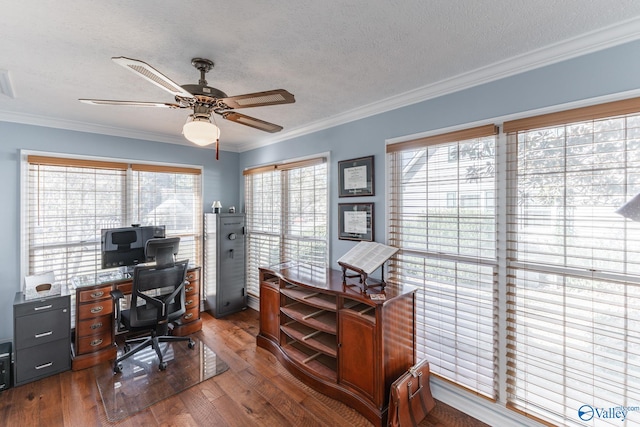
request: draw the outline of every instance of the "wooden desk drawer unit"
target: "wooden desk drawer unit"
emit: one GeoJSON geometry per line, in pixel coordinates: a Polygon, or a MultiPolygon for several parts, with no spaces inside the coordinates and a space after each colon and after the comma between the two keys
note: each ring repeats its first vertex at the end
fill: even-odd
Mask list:
{"type": "Polygon", "coordinates": [[[77,297],[78,304],[77,309],[76,342],[76,354],[80,355],[93,352],[103,348],[109,347],[113,342],[113,320],[111,319],[114,308],[110,294],[111,286],[101,286],[101,287],[79,291],[77,297]]]}
{"type": "Polygon", "coordinates": [[[14,302],[14,332],[15,350],[14,381],[17,386],[61,372],[69,370],[71,366],[70,355],[70,299],[68,295],[32,300],[25,300],[22,292],[17,292],[14,302]]]}
{"type": "Polygon", "coordinates": [[[196,331],[201,329],[200,308],[200,268],[196,268],[188,270],[186,278],[189,282],[185,287],[185,306],[186,312],[180,319],[175,322],[175,327],[173,330],[173,335],[183,336],[188,335],[196,331]]]}

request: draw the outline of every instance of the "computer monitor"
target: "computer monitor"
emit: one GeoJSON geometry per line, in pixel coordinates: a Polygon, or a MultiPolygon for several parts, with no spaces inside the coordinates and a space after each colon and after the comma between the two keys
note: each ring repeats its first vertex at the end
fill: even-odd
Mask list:
{"type": "Polygon", "coordinates": [[[164,265],[174,263],[179,250],[180,237],[174,237],[172,238],[154,238],[150,239],[146,242],[145,249],[146,261],[148,262],[155,261],[157,265],[164,265]]]}
{"type": "Polygon", "coordinates": [[[154,238],[161,238],[165,236],[165,226],[132,226],[130,227],[125,227],[105,229],[101,230],[101,269],[121,267],[130,267],[140,263],[146,262],[145,247],[148,240],[154,238]]]}

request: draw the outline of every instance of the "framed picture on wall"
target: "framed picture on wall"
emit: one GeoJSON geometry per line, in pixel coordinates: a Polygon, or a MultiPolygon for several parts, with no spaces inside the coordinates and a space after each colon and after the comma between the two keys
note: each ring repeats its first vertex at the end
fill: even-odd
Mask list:
{"type": "Polygon", "coordinates": [[[368,241],[373,241],[374,237],[374,214],[373,203],[342,203],[338,205],[338,215],[339,239],[345,240],[368,241]]]}
{"type": "Polygon", "coordinates": [[[374,196],[374,156],[369,156],[350,160],[338,161],[338,167],[339,197],[370,196],[374,196]]]}

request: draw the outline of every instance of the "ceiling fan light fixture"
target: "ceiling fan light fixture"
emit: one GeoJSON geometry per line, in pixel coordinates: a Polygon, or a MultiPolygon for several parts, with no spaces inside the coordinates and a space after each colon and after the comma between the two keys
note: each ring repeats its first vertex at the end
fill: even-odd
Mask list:
{"type": "Polygon", "coordinates": [[[199,115],[193,114],[188,117],[187,121],[183,127],[183,134],[187,140],[199,146],[206,146],[216,142],[219,138],[220,134],[220,130],[213,122],[212,124],[210,115],[199,115]]]}

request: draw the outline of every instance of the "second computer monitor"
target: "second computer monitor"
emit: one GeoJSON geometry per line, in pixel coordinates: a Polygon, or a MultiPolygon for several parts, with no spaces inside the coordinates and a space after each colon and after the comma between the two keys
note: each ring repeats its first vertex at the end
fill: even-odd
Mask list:
{"type": "Polygon", "coordinates": [[[155,238],[149,239],[146,243],[145,250],[146,262],[155,261],[157,265],[164,265],[174,263],[179,250],[180,237],[173,237],[171,238],[155,238]]]}

